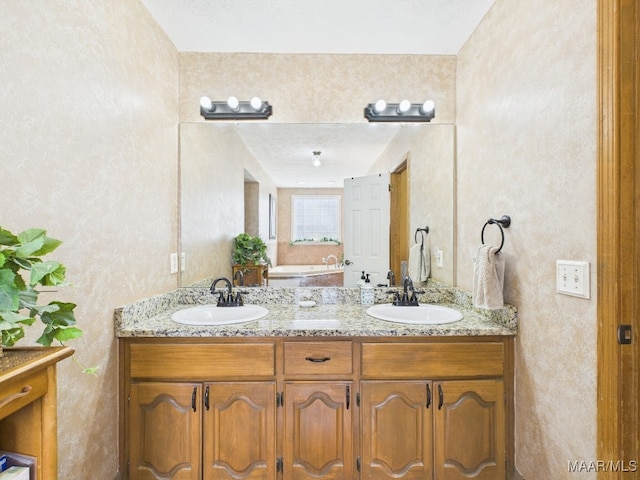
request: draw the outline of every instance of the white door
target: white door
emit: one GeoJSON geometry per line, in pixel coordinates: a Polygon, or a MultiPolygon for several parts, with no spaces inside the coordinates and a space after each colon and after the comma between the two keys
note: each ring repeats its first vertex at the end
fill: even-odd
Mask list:
{"type": "Polygon", "coordinates": [[[344,275],[344,287],[355,287],[363,271],[369,274],[372,286],[381,283],[387,283],[386,275],[389,269],[390,196],[389,191],[390,173],[371,176],[344,179],[344,256],[345,260],[344,275]]]}

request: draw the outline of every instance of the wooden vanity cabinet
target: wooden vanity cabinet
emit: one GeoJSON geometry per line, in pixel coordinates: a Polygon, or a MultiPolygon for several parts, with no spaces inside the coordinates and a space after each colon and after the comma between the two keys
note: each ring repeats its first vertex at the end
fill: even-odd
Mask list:
{"type": "Polygon", "coordinates": [[[126,462],[126,479],[210,480],[243,478],[261,480],[273,480],[276,476],[276,433],[275,346],[273,342],[223,342],[215,343],[137,340],[132,342],[121,342],[121,356],[125,381],[122,386],[126,404],[123,410],[125,457],[120,460],[126,462]]]}
{"type": "Polygon", "coordinates": [[[361,470],[363,479],[432,479],[442,480],[465,479],[499,480],[506,478],[505,408],[506,402],[503,379],[505,360],[504,344],[500,342],[480,343],[364,343],[363,348],[362,382],[361,386],[362,452],[361,470]]]}
{"type": "Polygon", "coordinates": [[[283,401],[283,479],[327,479],[334,480],[355,478],[354,445],[354,419],[358,415],[353,413],[355,406],[352,401],[354,393],[353,342],[327,340],[323,341],[283,341],[283,376],[284,380],[283,401]]]}
{"type": "Polygon", "coordinates": [[[129,444],[130,479],[152,479],[169,478],[178,480],[203,478],[209,480],[242,478],[263,479],[275,479],[275,386],[274,382],[256,383],[249,382],[192,384],[163,382],[136,382],[131,385],[129,444]]]}
{"type": "Polygon", "coordinates": [[[120,344],[124,400],[121,443],[126,447],[120,458],[130,479],[230,479],[293,480],[316,479],[344,480],[359,479],[478,479],[505,480],[512,454],[509,445],[512,409],[507,399],[512,397],[512,338],[470,339],[326,338],[289,337],[264,339],[121,339],[120,344]]]}

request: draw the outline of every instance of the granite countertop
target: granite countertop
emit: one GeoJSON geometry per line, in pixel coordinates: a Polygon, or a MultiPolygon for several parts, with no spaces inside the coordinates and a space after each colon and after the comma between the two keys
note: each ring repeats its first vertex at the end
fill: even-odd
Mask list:
{"type": "MultiPolygon", "coordinates": [[[[435,325],[410,325],[380,320],[366,314],[367,307],[359,303],[359,290],[342,288],[280,288],[254,289],[245,293],[245,304],[260,304],[269,310],[268,316],[247,323],[219,326],[196,326],[179,324],[171,321],[171,315],[178,310],[204,304],[215,304],[215,298],[205,289],[181,289],[118,308],[115,312],[116,337],[307,337],[312,336],[323,337],[464,336],[512,336],[517,334],[517,314],[514,307],[509,306],[497,311],[480,310],[473,308],[467,295],[451,288],[428,289],[419,299],[421,303],[433,303],[456,309],[464,315],[463,319],[454,323],[435,325]],[[298,302],[302,299],[317,301],[314,307],[299,307],[298,302]]],[[[387,303],[389,289],[376,289],[376,303],[387,303]]]]}

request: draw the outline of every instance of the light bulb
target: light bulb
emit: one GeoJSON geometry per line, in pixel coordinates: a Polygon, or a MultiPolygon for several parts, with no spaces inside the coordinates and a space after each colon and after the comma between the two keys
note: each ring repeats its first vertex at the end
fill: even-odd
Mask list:
{"type": "Polygon", "coordinates": [[[404,114],[408,112],[411,106],[410,102],[407,100],[402,100],[398,106],[397,109],[397,113],[402,114],[404,114]]]}
{"type": "Polygon", "coordinates": [[[321,162],[320,157],[321,152],[317,151],[314,151],[313,154],[313,161],[312,163],[314,167],[318,167],[321,166],[321,162]]]}
{"type": "Polygon", "coordinates": [[[200,100],[200,105],[205,111],[209,111],[210,112],[215,110],[215,107],[212,102],[210,98],[206,96],[202,96],[200,100]]]}
{"type": "Polygon", "coordinates": [[[259,97],[255,96],[256,97],[251,98],[250,103],[251,107],[257,112],[261,111],[263,108],[263,103],[261,99],[259,97]]]}
{"type": "Polygon", "coordinates": [[[237,112],[239,111],[239,102],[238,98],[234,96],[230,96],[227,101],[227,104],[232,111],[237,112]]]}
{"type": "Polygon", "coordinates": [[[420,108],[420,114],[425,115],[432,114],[435,110],[435,105],[433,101],[432,100],[428,100],[424,102],[420,108]]]}
{"type": "Polygon", "coordinates": [[[376,114],[380,114],[381,113],[386,109],[386,101],[381,99],[375,102],[373,109],[376,114]]]}

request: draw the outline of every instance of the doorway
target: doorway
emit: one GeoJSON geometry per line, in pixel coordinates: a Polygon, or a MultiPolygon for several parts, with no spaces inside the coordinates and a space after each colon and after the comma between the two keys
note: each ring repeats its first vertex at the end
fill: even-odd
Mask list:
{"type": "Polygon", "coordinates": [[[409,153],[407,155],[400,165],[391,173],[390,180],[390,234],[389,249],[390,269],[394,273],[396,280],[396,285],[401,284],[403,271],[401,262],[405,262],[405,269],[408,258],[409,242],[408,187],[408,171],[409,153]]]}
{"type": "MultiPolygon", "coordinates": [[[[636,1],[618,0],[598,0],[598,141],[597,230],[598,258],[597,272],[598,318],[597,455],[600,460],[619,462],[621,467],[631,467],[631,461],[637,462],[640,451],[639,401],[640,369],[639,339],[640,321],[640,162],[640,146],[637,140],[640,134],[640,68],[637,61],[640,51],[637,40],[640,30],[640,7],[636,1]],[[628,344],[624,334],[619,338],[622,325],[629,325],[628,344]]],[[[634,470],[599,471],[598,478],[617,479],[640,478],[640,467],[636,462],[634,470]]]]}
{"type": "Polygon", "coordinates": [[[244,232],[252,236],[259,236],[259,184],[255,178],[246,170],[244,170],[244,232]]]}

